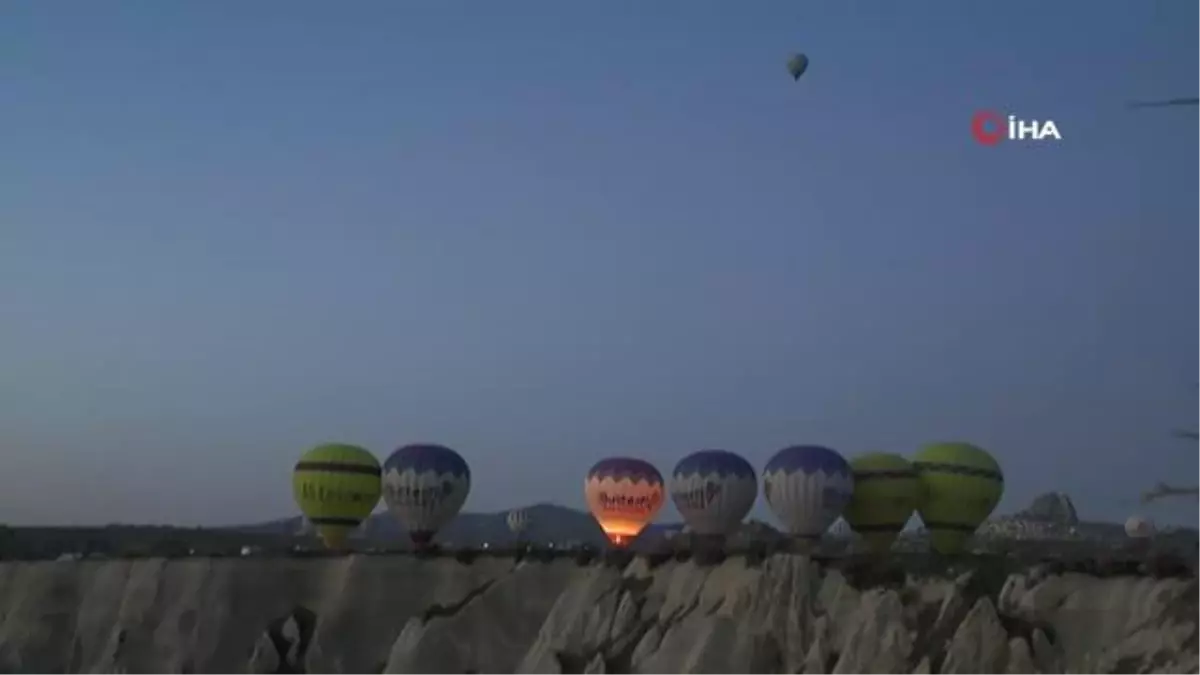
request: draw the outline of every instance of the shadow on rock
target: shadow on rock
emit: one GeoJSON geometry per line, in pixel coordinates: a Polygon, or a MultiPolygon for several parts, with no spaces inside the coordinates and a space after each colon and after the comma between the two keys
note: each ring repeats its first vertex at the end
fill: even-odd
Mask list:
{"type": "Polygon", "coordinates": [[[250,659],[249,672],[256,673],[306,673],[306,657],[317,622],[317,615],[307,608],[298,606],[286,615],[271,622],[257,644],[250,659]]]}

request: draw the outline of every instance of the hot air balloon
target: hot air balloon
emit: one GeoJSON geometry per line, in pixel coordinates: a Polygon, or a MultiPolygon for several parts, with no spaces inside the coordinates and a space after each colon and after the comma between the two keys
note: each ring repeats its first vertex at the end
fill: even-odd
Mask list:
{"type": "Polygon", "coordinates": [[[671,498],[687,524],[699,535],[709,537],[729,535],[737,528],[752,507],[757,496],[757,476],[749,462],[737,454],[722,450],[703,450],[684,457],[675,467],[670,486],[671,498]]]}
{"type": "Polygon", "coordinates": [[[654,466],[640,459],[624,457],[615,457],[602,460],[593,466],[587,475],[584,486],[587,503],[591,512],[612,544],[622,548],[628,546],[654,517],[662,505],[664,488],[662,476],[654,466]]]}
{"type": "Polygon", "coordinates": [[[840,515],[851,498],[854,490],[853,476],[849,465],[841,455],[828,448],[812,445],[800,445],[786,448],[778,452],[763,469],[763,494],[770,508],[791,534],[804,539],[817,540],[840,515]]]}
{"type": "Polygon", "coordinates": [[[307,451],[295,465],[293,472],[293,491],[294,497],[305,518],[310,522],[328,548],[339,549],[343,547],[349,532],[360,525],[371,513],[380,499],[380,466],[377,460],[369,451],[357,446],[342,444],[324,444],[307,451]]]}
{"type": "Polygon", "coordinates": [[[1146,539],[1151,537],[1155,534],[1156,530],[1154,522],[1150,519],[1137,516],[1132,516],[1126,520],[1124,528],[1128,537],[1135,539],[1146,539]]]}
{"type": "Polygon", "coordinates": [[[947,555],[961,552],[975,531],[991,513],[999,502],[1003,493],[1004,480],[1001,468],[992,456],[982,449],[968,443],[940,443],[927,446],[917,453],[912,463],[917,472],[925,493],[919,512],[930,538],[931,547],[940,554],[947,555]]]}
{"type": "Polygon", "coordinates": [[[870,453],[855,457],[849,462],[854,478],[854,494],[844,514],[847,522],[863,539],[869,550],[878,554],[889,550],[896,538],[922,503],[923,488],[915,470],[909,461],[898,455],[886,453],[870,453]]]}
{"type": "Polygon", "coordinates": [[[528,512],[524,509],[515,509],[508,512],[506,519],[506,523],[510,531],[514,534],[518,541],[520,541],[529,524],[529,519],[528,512]]]}
{"type": "Polygon", "coordinates": [[[415,444],[398,448],[383,464],[383,491],[385,501],[390,511],[409,532],[411,540],[419,547],[428,546],[436,532],[456,516],[464,504],[470,489],[471,477],[468,465],[458,453],[441,445],[429,444],[415,444]]]}
{"type": "Polygon", "coordinates": [[[804,53],[795,53],[787,60],[787,70],[796,82],[806,71],[809,65],[809,59],[804,53]]]}

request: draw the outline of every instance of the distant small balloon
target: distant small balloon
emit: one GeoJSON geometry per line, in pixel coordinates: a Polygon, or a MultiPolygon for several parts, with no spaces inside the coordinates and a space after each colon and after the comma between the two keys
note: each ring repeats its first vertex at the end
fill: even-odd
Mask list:
{"type": "Polygon", "coordinates": [[[1139,539],[1143,539],[1151,537],[1156,533],[1156,528],[1154,523],[1151,519],[1139,516],[1132,516],[1125,522],[1125,532],[1130,538],[1139,539]]]}
{"type": "Polygon", "coordinates": [[[804,53],[795,53],[788,59],[787,66],[788,71],[795,82],[807,71],[809,64],[809,59],[804,53]]]}
{"type": "Polygon", "coordinates": [[[586,499],[591,512],[612,544],[617,547],[627,547],[653,519],[663,504],[664,494],[664,483],[660,472],[652,465],[640,459],[625,457],[613,457],[601,461],[594,465],[588,473],[584,485],[586,499]]]}
{"type": "Polygon", "coordinates": [[[519,538],[529,526],[529,517],[527,509],[516,509],[509,511],[506,517],[506,523],[510,531],[519,538]]]}

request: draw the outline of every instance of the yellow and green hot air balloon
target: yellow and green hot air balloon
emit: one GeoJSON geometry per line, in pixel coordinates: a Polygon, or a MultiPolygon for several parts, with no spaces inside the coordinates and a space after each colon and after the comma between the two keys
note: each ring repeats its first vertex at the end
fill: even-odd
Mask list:
{"type": "Polygon", "coordinates": [[[888,551],[915,511],[922,505],[923,487],[912,464],[899,455],[884,453],[869,453],[852,458],[849,463],[853,472],[855,489],[850,502],[843,516],[856,533],[860,535],[872,553],[883,553],[888,551]]]}
{"type": "Polygon", "coordinates": [[[975,531],[997,506],[1003,493],[1004,479],[1000,466],[989,453],[971,444],[954,442],[928,445],[915,455],[913,462],[925,491],[925,496],[919,512],[929,535],[933,550],[944,555],[961,552],[975,531]]]}
{"type": "Polygon", "coordinates": [[[342,444],[325,444],[316,447],[304,454],[293,468],[293,491],[295,499],[305,517],[311,522],[328,549],[341,549],[344,545],[348,534],[372,513],[381,496],[381,467],[376,458],[367,450],[357,446],[342,444]]]}

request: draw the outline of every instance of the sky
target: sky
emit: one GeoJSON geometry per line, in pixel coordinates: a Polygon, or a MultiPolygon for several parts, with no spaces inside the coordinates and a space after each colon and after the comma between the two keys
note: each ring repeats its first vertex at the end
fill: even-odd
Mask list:
{"type": "Polygon", "coordinates": [[[667,474],[682,455],[705,447],[735,450],[761,468],[776,450],[795,443],[910,454],[932,440],[968,440],[1000,460],[1008,485],[999,512],[1012,512],[1050,489],[1068,492],[1084,518],[1119,520],[1136,511],[1168,522],[1197,523],[1195,499],[1138,510],[1137,495],[1161,479],[1193,484],[1200,470],[1196,446],[1170,434],[1197,421],[1197,361],[1198,129],[1195,108],[1127,109],[1127,101],[1196,95],[1198,5],[1193,2],[1014,2],[1001,11],[954,3],[662,0],[652,3],[299,1],[19,1],[0,6],[0,518],[12,524],[243,523],[294,515],[289,471],[302,451],[325,440],[361,444],[383,458],[403,443],[439,442],[459,450],[474,470],[467,511],[491,511],[543,501],[582,508],[582,477],[595,461],[614,454],[645,457],[667,474]],[[970,117],[980,108],[1057,123],[1063,141],[981,147],[970,136],[970,117]],[[794,50],[811,56],[810,72],[794,83],[784,65],[794,50]]]}

